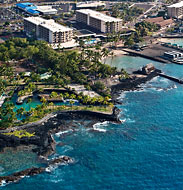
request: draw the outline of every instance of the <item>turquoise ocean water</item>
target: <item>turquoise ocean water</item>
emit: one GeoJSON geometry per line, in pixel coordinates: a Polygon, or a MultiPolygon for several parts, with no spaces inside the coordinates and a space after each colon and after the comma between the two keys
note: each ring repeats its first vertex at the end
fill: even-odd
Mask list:
{"type": "MultiPolygon", "coordinates": [[[[71,165],[60,166],[56,168],[51,168],[51,172],[44,173],[33,177],[24,178],[21,182],[2,187],[0,189],[11,190],[54,190],[149,190],[183,190],[183,86],[163,78],[157,77],[151,81],[141,86],[141,90],[133,92],[123,92],[119,98],[122,104],[117,106],[121,109],[120,119],[124,122],[122,124],[104,123],[99,123],[95,125],[93,130],[86,128],[81,124],[77,131],[73,133],[68,132],[68,135],[58,134],[55,138],[57,142],[63,142],[64,146],[58,147],[54,157],[65,154],[75,158],[75,163],[71,165]]],[[[164,64],[137,57],[122,56],[124,57],[115,57],[112,63],[120,68],[124,67],[130,72],[148,63],[152,62],[157,68],[161,69],[166,73],[183,79],[183,66],[172,64],[164,64]]],[[[25,168],[25,161],[20,165],[21,160],[26,159],[29,165],[36,165],[35,160],[35,156],[31,155],[19,153],[18,156],[11,157],[3,157],[4,163],[1,162],[0,175],[4,174],[8,171],[17,171],[18,169],[25,168]],[[5,167],[6,158],[8,162],[12,162],[12,166],[5,167]]]]}

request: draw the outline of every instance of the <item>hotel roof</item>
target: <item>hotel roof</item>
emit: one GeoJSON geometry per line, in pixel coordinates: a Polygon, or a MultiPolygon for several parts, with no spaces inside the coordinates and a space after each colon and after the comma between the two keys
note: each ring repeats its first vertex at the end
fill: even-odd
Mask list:
{"type": "Polygon", "coordinates": [[[26,2],[28,3],[20,3],[16,4],[16,6],[21,8],[24,9],[28,7],[34,6],[34,4],[32,3],[26,2]]]}
{"type": "Polygon", "coordinates": [[[105,3],[102,2],[92,1],[91,2],[89,1],[85,2],[80,2],[76,4],[76,7],[79,8],[86,8],[89,7],[87,8],[92,7],[105,6],[105,3]]]}
{"type": "Polygon", "coordinates": [[[17,6],[17,7],[24,10],[25,11],[32,14],[38,14],[41,12],[37,11],[37,6],[36,6],[32,3],[20,3],[15,5],[17,6]]]}
{"type": "Polygon", "coordinates": [[[104,14],[97,11],[96,11],[89,9],[80,9],[82,10],[78,10],[76,11],[84,14],[90,15],[90,16],[99,20],[101,20],[105,22],[118,22],[123,20],[121,19],[112,17],[104,14]]]}
{"type": "Polygon", "coordinates": [[[56,13],[57,11],[57,10],[52,8],[52,6],[37,6],[32,3],[19,3],[15,5],[17,6],[17,7],[24,10],[25,11],[26,11],[32,14],[37,14],[41,12],[42,13],[51,13],[49,12],[56,13]]]}
{"type": "Polygon", "coordinates": [[[55,20],[49,19],[51,20],[46,20],[46,22],[42,22],[40,25],[40,26],[44,26],[43,27],[48,29],[53,32],[65,32],[74,30],[70,28],[59,24],[54,21],[55,20]]]}
{"type": "Polygon", "coordinates": [[[172,8],[175,7],[173,8],[178,8],[183,7],[183,1],[176,3],[169,6],[167,7],[172,8]]]}
{"type": "Polygon", "coordinates": [[[43,13],[48,12],[57,12],[57,10],[53,8],[51,7],[53,6],[37,6],[37,10],[43,13]]]}
{"type": "Polygon", "coordinates": [[[39,14],[39,12],[33,9],[26,9],[27,12],[33,14],[39,14]]]}
{"type": "Polygon", "coordinates": [[[38,25],[46,20],[40,17],[28,17],[23,19],[26,20],[37,25],[38,25]]]}
{"type": "Polygon", "coordinates": [[[24,19],[37,25],[39,25],[43,27],[48,29],[53,32],[62,32],[70,31],[74,30],[66,26],[61,25],[55,22],[53,19],[47,20],[40,17],[27,17],[29,18],[24,18],[24,19]]]}

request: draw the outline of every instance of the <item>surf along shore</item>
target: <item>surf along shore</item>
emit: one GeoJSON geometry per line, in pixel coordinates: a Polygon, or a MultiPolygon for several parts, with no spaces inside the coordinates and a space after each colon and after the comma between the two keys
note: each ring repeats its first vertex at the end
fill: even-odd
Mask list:
{"type": "MultiPolygon", "coordinates": [[[[0,150],[2,154],[6,147],[11,147],[15,148],[23,146],[29,147],[30,151],[35,152],[39,157],[39,158],[47,161],[47,157],[54,153],[55,153],[56,143],[53,137],[53,134],[63,131],[70,130],[74,133],[77,128],[77,122],[86,125],[84,127],[93,128],[93,125],[99,122],[109,121],[110,122],[121,123],[119,116],[120,110],[115,106],[112,113],[106,113],[90,111],[85,110],[65,111],[59,111],[49,114],[40,120],[36,122],[27,124],[21,126],[9,128],[5,130],[0,130],[0,150]],[[19,136],[15,135],[19,130],[19,134],[30,134],[27,136],[19,136]],[[89,120],[89,122],[87,123],[84,122],[89,120]]],[[[116,83],[110,83],[109,87],[111,88],[112,98],[112,102],[117,102],[116,100],[118,96],[121,91],[132,90],[137,89],[139,85],[146,82],[159,75],[161,71],[151,67],[151,68],[146,74],[142,71],[138,71],[129,76],[129,78],[125,79],[121,79],[116,83]]],[[[46,171],[46,167],[44,168],[30,168],[20,172],[18,172],[8,176],[0,177],[0,184],[15,182],[20,180],[22,175],[24,176],[35,175],[46,171]]],[[[62,156],[61,158],[56,158],[56,164],[61,163],[71,163],[72,158],[62,156]]],[[[49,165],[47,162],[47,168],[49,165]]]]}

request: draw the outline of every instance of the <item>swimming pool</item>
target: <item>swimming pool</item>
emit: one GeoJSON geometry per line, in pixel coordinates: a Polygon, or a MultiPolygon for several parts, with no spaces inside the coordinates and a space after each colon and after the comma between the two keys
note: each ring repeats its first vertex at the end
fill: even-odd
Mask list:
{"type": "Polygon", "coordinates": [[[85,45],[89,45],[93,44],[97,42],[97,40],[91,40],[89,41],[85,41],[85,45]]]}

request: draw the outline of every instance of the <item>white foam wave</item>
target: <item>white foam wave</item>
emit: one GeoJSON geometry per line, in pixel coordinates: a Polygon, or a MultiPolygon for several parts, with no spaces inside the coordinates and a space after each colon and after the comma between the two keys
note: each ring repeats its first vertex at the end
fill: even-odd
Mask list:
{"type": "Polygon", "coordinates": [[[55,170],[58,166],[56,165],[51,165],[47,167],[46,167],[45,171],[49,173],[50,173],[55,170]]]}
{"type": "Polygon", "coordinates": [[[120,119],[121,122],[124,123],[126,122],[126,119],[120,119]]]}
{"type": "MultiPolygon", "coordinates": [[[[63,162],[52,164],[45,168],[45,171],[49,173],[51,173],[52,172],[60,166],[63,165],[67,165],[71,163],[74,163],[75,161],[76,160],[72,159],[71,160],[66,163],[67,162],[63,162]]],[[[63,157],[62,155],[61,157],[63,157]]],[[[51,160],[53,160],[52,158],[51,160]]]]}
{"type": "Polygon", "coordinates": [[[98,127],[94,127],[92,128],[96,131],[102,132],[106,132],[108,130],[98,127]]]}
{"type": "Polygon", "coordinates": [[[63,153],[73,150],[73,147],[68,145],[66,145],[62,148],[64,148],[63,153]]]}
{"type": "Polygon", "coordinates": [[[166,78],[163,78],[163,76],[160,80],[160,82],[168,83],[170,80],[166,78]]]}
{"type": "Polygon", "coordinates": [[[165,89],[155,89],[158,91],[163,91],[165,89]]]}
{"type": "Polygon", "coordinates": [[[127,123],[135,123],[135,120],[128,118],[126,120],[127,123]]]}
{"type": "Polygon", "coordinates": [[[49,179],[50,182],[54,183],[58,183],[63,181],[63,179],[59,179],[61,178],[57,179],[49,179]]]}
{"type": "Polygon", "coordinates": [[[109,123],[109,121],[105,121],[103,122],[99,122],[93,125],[93,127],[94,127],[107,126],[109,123]]]}
{"type": "Polygon", "coordinates": [[[4,180],[2,180],[1,183],[0,188],[2,186],[3,187],[7,185],[6,181],[4,180]]]}
{"type": "Polygon", "coordinates": [[[71,129],[65,131],[61,131],[55,134],[58,138],[60,135],[68,133],[74,131],[71,129]]]}
{"type": "Polygon", "coordinates": [[[147,82],[157,82],[159,80],[159,76],[157,76],[155,77],[149,81],[147,82]]]}
{"type": "Polygon", "coordinates": [[[125,98],[126,97],[126,93],[128,92],[122,92],[118,98],[116,99],[120,99],[120,100],[125,98]]]}
{"type": "Polygon", "coordinates": [[[99,122],[93,125],[93,129],[100,132],[106,132],[107,131],[104,127],[108,125],[109,121],[104,121],[106,122],[99,122]]]}

